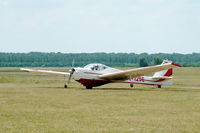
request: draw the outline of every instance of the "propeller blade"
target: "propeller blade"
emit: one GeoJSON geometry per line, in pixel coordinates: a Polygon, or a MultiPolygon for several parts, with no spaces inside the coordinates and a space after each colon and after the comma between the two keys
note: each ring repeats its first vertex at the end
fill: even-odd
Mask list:
{"type": "Polygon", "coordinates": [[[75,69],[73,67],[70,71],[70,75],[68,79],[68,84],[69,84],[72,76],[75,71],[75,69]]]}
{"type": "Polygon", "coordinates": [[[72,76],[75,71],[74,67],[73,69],[75,63],[75,59],[73,59],[72,62],[72,67],[71,65],[72,69],[68,71],[70,71],[70,74],[68,80],[68,85],[70,83],[71,79],[72,76]]]}
{"type": "Polygon", "coordinates": [[[73,68],[75,63],[75,59],[73,59],[72,62],[72,68],[73,68]]]}

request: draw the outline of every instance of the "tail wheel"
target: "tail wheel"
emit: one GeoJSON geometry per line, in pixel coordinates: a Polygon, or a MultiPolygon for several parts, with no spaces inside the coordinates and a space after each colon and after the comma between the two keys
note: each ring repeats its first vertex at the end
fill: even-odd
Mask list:
{"type": "Polygon", "coordinates": [[[64,88],[67,88],[69,86],[65,85],[64,84],[64,88]]]}
{"type": "Polygon", "coordinates": [[[86,86],[86,89],[92,89],[92,86],[86,86]]]}

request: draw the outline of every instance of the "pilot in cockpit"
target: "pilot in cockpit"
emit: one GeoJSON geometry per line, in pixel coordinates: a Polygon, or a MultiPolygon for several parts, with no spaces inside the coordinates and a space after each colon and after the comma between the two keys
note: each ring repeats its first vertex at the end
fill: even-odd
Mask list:
{"type": "Polygon", "coordinates": [[[99,70],[99,66],[97,65],[95,65],[90,69],[95,70],[99,70]]]}
{"type": "Polygon", "coordinates": [[[92,70],[93,71],[103,70],[107,68],[107,66],[100,64],[90,64],[86,66],[83,68],[88,68],[92,70]]]}

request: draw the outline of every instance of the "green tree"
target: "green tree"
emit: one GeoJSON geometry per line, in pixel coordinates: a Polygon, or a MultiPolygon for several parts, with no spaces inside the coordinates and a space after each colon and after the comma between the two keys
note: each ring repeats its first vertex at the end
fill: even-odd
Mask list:
{"type": "Polygon", "coordinates": [[[162,59],[158,57],[154,57],[153,59],[154,63],[152,64],[157,65],[162,63],[162,59]]]}
{"type": "Polygon", "coordinates": [[[145,58],[141,58],[139,61],[139,63],[140,67],[144,67],[148,66],[148,64],[145,58]]]}

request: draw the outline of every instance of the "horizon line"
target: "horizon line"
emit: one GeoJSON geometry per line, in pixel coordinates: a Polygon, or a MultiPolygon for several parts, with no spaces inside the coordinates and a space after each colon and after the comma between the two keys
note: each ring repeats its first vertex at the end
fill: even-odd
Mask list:
{"type": "Polygon", "coordinates": [[[18,54],[22,54],[37,53],[52,53],[59,54],[57,53],[68,54],[90,54],[99,53],[110,54],[114,53],[115,54],[121,54],[119,53],[128,54],[185,54],[183,55],[190,54],[200,54],[200,52],[185,53],[177,52],[170,53],[164,52],[152,53],[144,52],[140,53],[130,52],[58,52],[60,51],[56,52],[55,51],[53,52],[47,52],[37,51],[23,52],[1,52],[0,50],[0,53],[9,53],[18,54]]]}

